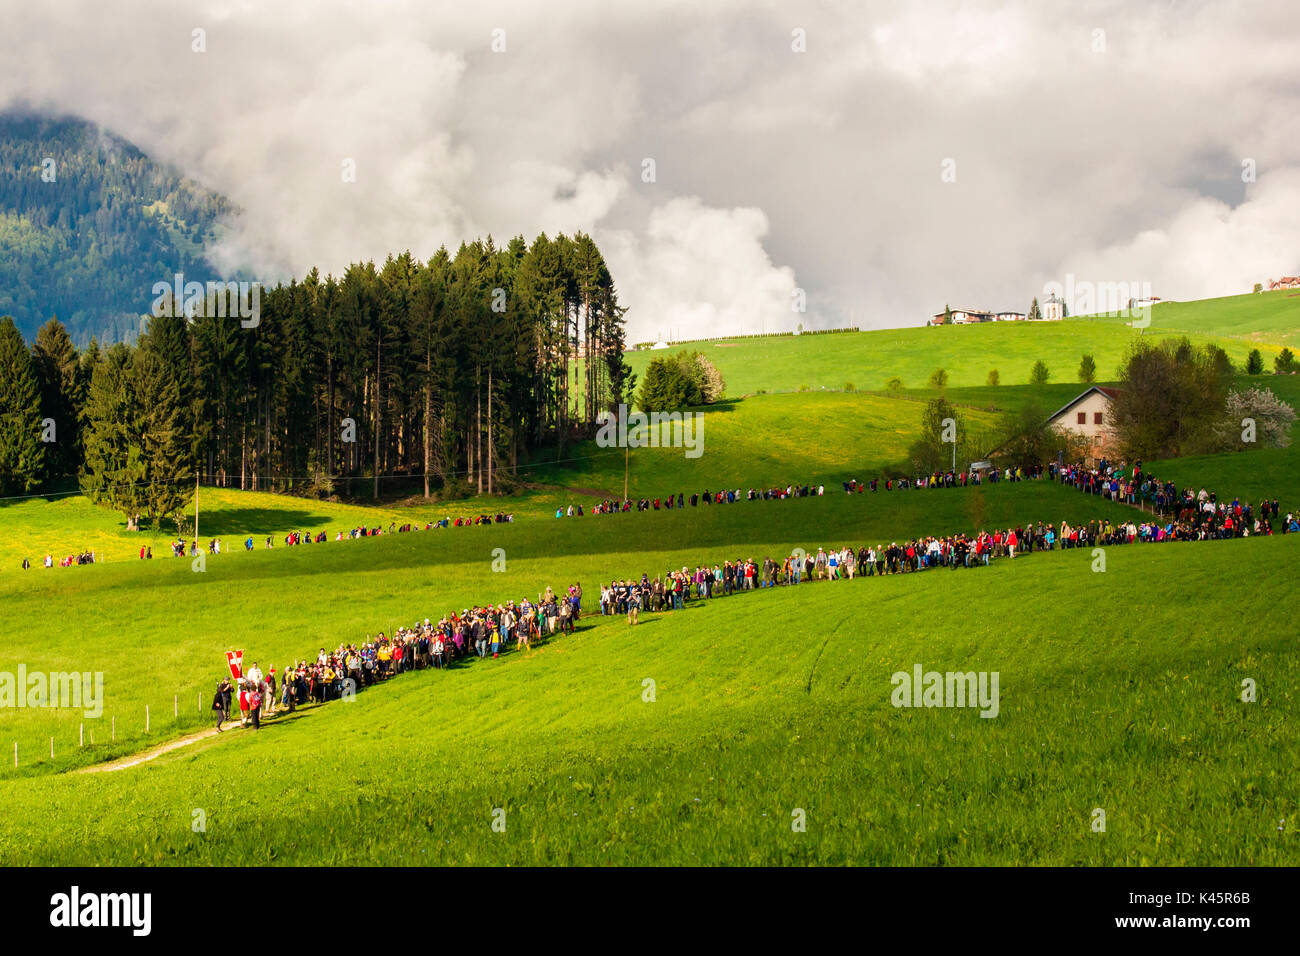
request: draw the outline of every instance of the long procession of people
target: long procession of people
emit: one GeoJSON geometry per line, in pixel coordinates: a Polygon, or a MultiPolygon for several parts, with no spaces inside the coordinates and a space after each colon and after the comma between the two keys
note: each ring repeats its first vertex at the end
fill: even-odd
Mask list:
{"type": "Polygon", "coordinates": [[[391,635],[381,632],[357,642],[343,643],[331,651],[322,646],[314,657],[297,660],[283,667],[278,676],[274,667],[264,674],[256,662],[234,680],[222,680],[211,702],[218,731],[233,714],[232,705],[238,703],[241,726],[260,727],[262,718],[275,715],[277,706],[289,712],[310,702],[322,703],[347,698],[358,691],[411,670],[449,667],[470,656],[495,659],[512,648],[523,650],[545,642],[551,635],[573,633],[581,613],[582,588],[576,583],[560,594],[548,586],[534,602],[526,598],[450,611],[435,623],[430,619],[395,628],[391,635]]]}
{"type": "MultiPolygon", "coordinates": [[[[1214,492],[1179,487],[1144,473],[1140,464],[1116,467],[1103,460],[1094,467],[1049,465],[1031,470],[1009,469],[982,480],[1018,481],[1048,479],[1115,502],[1151,508],[1150,520],[1094,519],[1076,524],[1041,521],[977,532],[922,537],[874,546],[818,548],[814,553],[798,549],[783,558],[737,559],[669,570],[651,579],[648,573],[602,584],[600,595],[601,614],[625,614],[634,625],[642,611],[680,610],[690,601],[804,582],[909,573],[940,567],[967,568],[1038,551],[1174,541],[1215,540],[1274,534],[1274,522],[1280,523],[1282,533],[1300,533],[1300,516],[1290,511],[1282,518],[1279,501],[1263,499],[1256,508],[1238,499],[1220,501],[1214,492]]],[[[957,487],[980,482],[982,476],[949,471],[920,477],[912,482],[883,481],[884,489],[957,487]]],[[[875,481],[868,484],[844,482],[845,493],[862,493],[883,486],[875,481]]]]}
{"type": "MultiPolygon", "coordinates": [[[[1178,514],[1181,526],[1189,523],[1191,510],[1216,511],[1230,529],[1270,534],[1281,515],[1279,501],[1265,499],[1256,506],[1237,500],[1222,502],[1203,488],[1198,492],[1152,476],[1142,471],[1142,463],[1114,466],[1103,458],[1096,466],[1049,464],[1027,468],[977,469],[937,471],[912,478],[883,477],[861,482],[855,478],[840,481],[846,494],[978,486],[989,483],[1053,480],[1087,493],[1163,515],[1178,514]]],[[[688,495],[682,491],[664,497],[599,501],[585,510],[581,504],[556,509],[555,517],[616,514],[749,502],[825,496],[825,483],[806,483],[717,490],[708,489],[688,495]]],[[[423,530],[514,523],[514,513],[501,512],[423,522],[423,530]]],[[[390,523],[388,528],[362,525],[334,532],[332,540],[340,541],[422,530],[418,522],[390,523]]],[[[282,537],[288,547],[331,541],[328,531],[292,531],[282,537]]],[[[44,567],[94,563],[102,559],[91,550],[57,562],[47,554],[44,567]]],[[[198,543],[179,538],[170,543],[173,557],[199,556],[198,543]]],[[[1283,534],[1300,531],[1300,518],[1289,512],[1279,526],[1283,534]]],[[[217,537],[207,543],[206,552],[216,556],[230,549],[217,537]]],[[[151,559],[154,553],[148,544],[139,548],[140,559],[151,559]]],[[[1181,532],[1176,527],[1153,531],[1160,538],[1181,532]]],[[[254,537],[248,536],[243,543],[245,552],[255,550],[254,537]]],[[[264,548],[274,547],[274,536],[265,537],[264,548]]],[[[22,569],[31,568],[30,560],[23,558],[22,569]]]]}
{"type": "MultiPolygon", "coordinates": [[[[625,616],[634,625],[642,612],[682,611],[688,603],[757,590],[815,582],[912,573],[938,568],[970,568],[1039,551],[1175,541],[1214,540],[1272,534],[1282,514],[1278,500],[1263,500],[1257,508],[1241,500],[1220,501],[1214,492],[1183,488],[1144,473],[1140,464],[1114,467],[1104,460],[1094,467],[1049,465],[1031,469],[1009,469],[985,477],[977,473],[936,472],[910,481],[843,482],[844,492],[854,494],[883,489],[957,487],[979,482],[1049,480],[1120,503],[1150,507],[1151,519],[1103,518],[1078,523],[1041,521],[977,532],[918,537],[899,543],[794,550],[784,557],[734,559],[669,570],[651,579],[648,573],[600,585],[600,614],[625,616]]],[[[529,648],[557,633],[572,633],[581,612],[582,588],[576,583],[559,595],[549,588],[536,599],[477,606],[375,636],[303,659],[263,675],[256,663],[247,673],[219,684],[212,703],[219,731],[238,699],[241,725],[256,727],[279,706],[290,711],[309,702],[325,703],[410,670],[447,667],[472,655],[497,658],[503,650],[529,648]]],[[[766,489],[702,493],[688,501],[734,502],[825,495],[822,484],[766,489]]],[[[657,499],[636,502],[636,510],[683,506],[686,499],[680,492],[670,506],[657,499]]],[[[1300,533],[1300,518],[1290,511],[1280,523],[1282,533],[1300,533]]],[[[347,533],[354,538],[376,533],[362,528],[347,533]]],[[[389,531],[412,530],[409,524],[389,531]]],[[[631,510],[626,501],[617,510],[631,510]]],[[[591,513],[602,513],[603,502],[591,513]]]]}

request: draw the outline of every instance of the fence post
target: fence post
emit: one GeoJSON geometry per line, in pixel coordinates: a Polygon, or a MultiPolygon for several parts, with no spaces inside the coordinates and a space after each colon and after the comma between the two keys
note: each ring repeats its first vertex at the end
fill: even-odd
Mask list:
{"type": "Polygon", "coordinates": [[[115,715],[111,717],[111,742],[115,742],[115,715]]]}
{"type": "Polygon", "coordinates": [[[150,732],[149,731],[150,720],[149,705],[146,705],[146,733],[150,732]]]}
{"type": "Polygon", "coordinates": [[[178,695],[174,695],[174,717],[178,717],[178,695]]]}
{"type": "Polygon", "coordinates": [[[51,759],[55,758],[54,757],[54,738],[53,735],[50,739],[50,749],[51,759]]]}
{"type": "Polygon", "coordinates": [[[14,743],[14,765],[16,769],[18,766],[18,745],[16,741],[14,743]]]}
{"type": "Polygon", "coordinates": [[[82,723],[79,728],[79,743],[80,747],[84,748],[85,740],[84,723],[82,723]]]}

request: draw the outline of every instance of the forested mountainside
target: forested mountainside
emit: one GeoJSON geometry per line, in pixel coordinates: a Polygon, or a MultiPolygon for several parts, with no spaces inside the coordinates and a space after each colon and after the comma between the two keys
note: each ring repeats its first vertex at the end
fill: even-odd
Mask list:
{"type": "Polygon", "coordinates": [[[203,251],[221,220],[235,211],[231,203],[145,155],[131,144],[83,120],[12,112],[0,113],[0,315],[11,315],[29,342],[43,322],[56,315],[80,345],[95,336],[103,343],[133,336],[141,314],[149,312],[154,282],[165,281],[177,271],[216,276],[203,251]]]}

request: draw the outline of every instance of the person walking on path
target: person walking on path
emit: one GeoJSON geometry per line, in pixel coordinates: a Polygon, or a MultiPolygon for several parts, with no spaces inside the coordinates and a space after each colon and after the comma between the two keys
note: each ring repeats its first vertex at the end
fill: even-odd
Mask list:
{"type": "Polygon", "coordinates": [[[216,714],[216,732],[222,732],[222,724],[227,719],[230,697],[230,683],[228,679],[223,679],[215,692],[211,708],[216,714]]]}

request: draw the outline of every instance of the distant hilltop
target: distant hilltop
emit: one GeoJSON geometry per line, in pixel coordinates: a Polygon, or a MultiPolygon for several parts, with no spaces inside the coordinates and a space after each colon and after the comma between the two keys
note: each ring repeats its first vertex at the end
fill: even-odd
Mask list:
{"type": "MultiPolygon", "coordinates": [[[[1034,299],[1028,312],[963,309],[953,309],[946,306],[944,310],[933,315],[925,322],[926,326],[958,325],[1014,321],[1058,321],[1072,317],[1065,300],[1053,292],[1040,304],[1037,298],[1034,299]]],[[[1112,295],[1112,309],[1134,311],[1148,308],[1162,301],[1161,297],[1145,294],[1140,298],[1127,297],[1127,288],[1126,284],[1117,302],[1112,295]]],[[[1088,311],[1093,311],[1085,305],[1088,311]]]]}
{"type": "Polygon", "coordinates": [[[1035,296],[1028,313],[1008,310],[1004,311],[962,309],[952,309],[946,306],[944,310],[933,315],[925,324],[931,326],[975,324],[989,322],[1028,321],[1058,321],[1068,316],[1064,301],[1053,293],[1040,305],[1035,296]]]}
{"type": "Polygon", "coordinates": [[[1300,276],[1284,276],[1276,280],[1269,280],[1265,287],[1268,291],[1272,291],[1288,289],[1300,289],[1300,276]]]}

